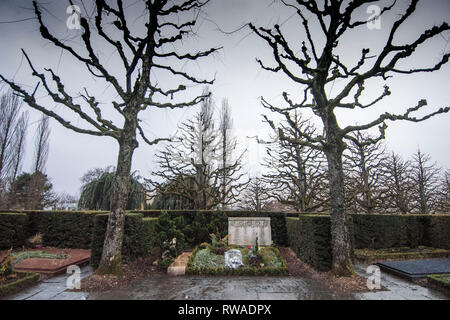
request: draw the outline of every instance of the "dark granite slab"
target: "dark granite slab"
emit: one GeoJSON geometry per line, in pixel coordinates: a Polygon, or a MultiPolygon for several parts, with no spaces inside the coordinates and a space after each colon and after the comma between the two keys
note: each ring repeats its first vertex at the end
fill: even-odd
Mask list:
{"type": "Polygon", "coordinates": [[[444,259],[433,259],[417,260],[395,261],[391,261],[376,263],[382,270],[404,277],[411,279],[423,278],[430,274],[437,274],[450,273],[450,258],[444,259]]]}

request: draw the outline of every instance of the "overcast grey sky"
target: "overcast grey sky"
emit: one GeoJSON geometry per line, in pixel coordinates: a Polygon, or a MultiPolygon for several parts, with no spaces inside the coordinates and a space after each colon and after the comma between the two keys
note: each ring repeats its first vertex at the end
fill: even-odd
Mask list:
{"type": "MultiPolygon", "coordinates": [[[[182,68],[204,78],[216,77],[216,82],[211,88],[216,104],[220,108],[221,99],[227,97],[231,106],[234,123],[234,132],[242,148],[248,148],[245,167],[250,174],[256,174],[260,169],[257,164],[264,153],[264,147],[245,137],[258,135],[263,138],[268,135],[267,125],[262,122],[261,113],[269,114],[260,104],[258,97],[262,96],[271,103],[282,105],[282,91],[288,91],[294,99],[301,100],[303,89],[281,74],[277,75],[261,70],[255,60],[256,56],[269,65],[273,65],[271,52],[265,43],[246,28],[231,34],[225,34],[217,30],[234,31],[248,21],[258,26],[272,26],[277,22],[293,44],[298,43],[298,49],[305,36],[300,20],[291,9],[281,6],[278,0],[212,0],[201,15],[196,34],[178,47],[181,53],[218,46],[224,46],[219,53],[182,68]]],[[[115,98],[113,90],[104,83],[94,79],[87,73],[83,66],[41,38],[31,7],[31,1],[25,0],[13,1],[0,0],[0,34],[2,46],[0,53],[0,71],[3,75],[33,89],[36,83],[19,50],[25,49],[38,69],[50,67],[58,72],[71,92],[76,93],[86,86],[90,92],[106,104],[115,98]]],[[[74,133],[51,120],[50,152],[47,167],[47,171],[57,192],[78,193],[80,185],[80,178],[88,169],[116,164],[118,147],[115,140],[105,137],[96,137],[74,133]]],[[[439,72],[406,76],[399,75],[387,81],[393,94],[385,99],[373,110],[355,113],[338,112],[338,118],[342,126],[353,123],[367,123],[382,112],[401,113],[425,97],[428,101],[427,111],[450,105],[450,64],[446,64],[439,72]]],[[[406,158],[411,156],[418,148],[427,153],[444,168],[450,168],[449,124],[450,114],[444,114],[421,123],[390,123],[386,138],[386,146],[406,158]]],[[[362,47],[370,47],[372,53],[379,52],[392,23],[405,8],[410,1],[400,0],[392,12],[381,20],[381,30],[373,30],[363,27],[344,38],[339,44],[340,59],[353,65],[358,61],[362,47]]],[[[421,34],[425,29],[450,20],[450,0],[423,0],[414,14],[403,27],[395,43],[407,43],[421,34]]],[[[182,110],[148,110],[141,114],[144,129],[150,137],[165,137],[173,134],[179,122],[185,120],[198,111],[198,107],[182,110]]],[[[52,31],[76,46],[80,44],[80,31],[67,29],[66,21],[69,16],[66,12],[67,1],[46,1],[41,3],[45,7],[44,18],[52,31]]],[[[441,37],[426,43],[423,49],[416,51],[404,66],[431,66],[439,60],[443,53],[450,51],[450,32],[441,37]]],[[[141,141],[139,149],[135,153],[132,170],[139,170],[141,175],[148,177],[154,165],[153,156],[158,147],[150,147],[141,141]]],[[[33,136],[40,114],[28,107],[23,107],[31,112],[26,159],[23,170],[30,171],[33,152],[33,136]]],[[[97,49],[107,66],[113,69],[118,57],[110,47],[104,46],[97,49]]],[[[139,16],[142,12],[135,0],[125,0],[130,17],[135,17],[132,27],[139,28],[139,16]]],[[[367,83],[367,101],[384,90],[379,82],[367,83]]],[[[90,13],[89,0],[84,0],[86,7],[82,6],[81,1],[74,0],[82,8],[81,14],[85,16],[90,13]]],[[[337,93],[342,83],[336,82],[329,89],[329,94],[337,93]]],[[[54,108],[42,90],[38,96],[50,107],[54,108]]],[[[165,88],[179,86],[175,83],[163,84],[166,79],[159,79],[165,88]]],[[[203,88],[199,86],[191,89],[196,93],[203,88]]],[[[4,93],[7,87],[0,83],[0,88],[4,93]]],[[[54,109],[66,114],[61,106],[54,109]]],[[[370,16],[363,9],[360,16],[370,16]]],[[[80,120],[72,117],[75,124],[80,120]]]]}

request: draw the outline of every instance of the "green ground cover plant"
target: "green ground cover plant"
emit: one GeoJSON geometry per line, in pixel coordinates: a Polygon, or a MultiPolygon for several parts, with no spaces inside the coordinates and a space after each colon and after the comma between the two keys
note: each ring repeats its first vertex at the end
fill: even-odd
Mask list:
{"type": "Polygon", "coordinates": [[[203,243],[195,248],[188,262],[186,269],[186,274],[197,275],[248,275],[261,276],[266,275],[279,276],[288,274],[287,266],[278,249],[272,246],[266,247],[261,247],[256,244],[253,246],[240,246],[223,244],[226,242],[226,238],[218,240],[216,235],[211,235],[211,244],[207,243],[203,243]],[[225,252],[232,249],[238,249],[241,253],[243,266],[233,269],[227,266],[225,262],[225,252]],[[222,248],[222,250],[217,249],[222,248]]]}

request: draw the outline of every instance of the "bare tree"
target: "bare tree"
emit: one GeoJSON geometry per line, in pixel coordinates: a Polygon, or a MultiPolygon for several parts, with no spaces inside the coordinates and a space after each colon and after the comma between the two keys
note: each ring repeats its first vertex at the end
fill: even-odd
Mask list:
{"type": "MultiPolygon", "coordinates": [[[[286,91],[282,94],[288,107],[282,108],[274,106],[261,97],[262,104],[274,111],[285,115],[294,109],[309,108],[321,119],[323,126],[323,133],[312,136],[304,134],[304,139],[298,141],[307,146],[323,151],[327,157],[330,188],[331,209],[332,271],[337,275],[348,276],[354,273],[351,257],[351,245],[348,224],[345,212],[344,174],[342,163],[342,156],[346,146],[344,140],[351,132],[378,127],[381,135],[375,140],[384,138],[388,120],[404,120],[418,122],[449,111],[449,106],[416,118],[413,114],[427,104],[426,100],[420,100],[417,105],[409,108],[403,113],[396,114],[385,112],[373,120],[364,124],[341,127],[336,116],[336,110],[350,110],[357,109],[368,110],[392,92],[385,83],[383,92],[375,99],[366,103],[361,100],[368,79],[376,79],[384,81],[396,74],[413,75],[422,72],[432,72],[438,70],[449,61],[450,53],[445,53],[440,61],[429,67],[419,67],[411,69],[402,68],[403,63],[429,40],[437,37],[450,29],[447,22],[426,30],[411,42],[402,44],[396,38],[399,29],[416,9],[418,0],[412,0],[404,13],[398,16],[390,29],[383,47],[378,53],[370,55],[370,48],[362,49],[361,58],[353,66],[344,64],[339,58],[338,51],[347,44],[352,32],[358,32],[358,28],[366,28],[367,21],[358,19],[359,10],[366,4],[373,4],[372,0],[345,1],[341,0],[317,2],[304,0],[290,1],[281,0],[283,4],[294,11],[301,22],[304,32],[304,41],[289,41],[282,30],[282,25],[276,24],[272,28],[258,27],[249,22],[250,29],[272,49],[275,66],[265,65],[259,58],[257,61],[262,69],[272,72],[281,72],[305,90],[300,102],[295,102],[286,91]],[[342,86],[333,96],[328,87],[338,80],[342,86]],[[317,31],[310,28],[312,22],[318,25],[317,31]]],[[[395,1],[390,5],[382,7],[377,19],[395,6],[395,1]]],[[[281,139],[288,138],[283,136],[283,131],[279,128],[281,139]]]]}
{"type": "Polygon", "coordinates": [[[228,114],[227,124],[222,122],[220,127],[216,129],[213,118],[213,103],[210,97],[202,102],[201,110],[195,116],[193,120],[189,120],[181,124],[177,135],[172,144],[168,144],[165,148],[156,155],[160,168],[152,173],[155,178],[147,180],[150,186],[151,191],[159,195],[170,194],[174,196],[179,196],[185,199],[184,203],[194,203],[194,209],[207,209],[216,208],[219,204],[223,207],[237,201],[238,192],[246,182],[240,182],[243,175],[241,168],[242,154],[238,157],[233,159],[230,147],[233,146],[233,140],[228,129],[221,130],[226,125],[229,129],[231,121],[228,114]]]}
{"type": "Polygon", "coordinates": [[[219,173],[222,175],[220,190],[221,188],[222,210],[226,209],[227,205],[233,204],[236,200],[237,194],[246,183],[242,183],[237,186],[236,182],[242,177],[242,173],[238,176],[236,175],[241,169],[241,163],[244,152],[242,152],[236,157],[237,140],[232,134],[233,123],[231,116],[231,108],[226,97],[222,101],[222,106],[220,116],[219,132],[220,154],[221,163],[219,165],[219,169],[223,172],[219,173]]]}
{"type": "Polygon", "coordinates": [[[413,201],[413,211],[423,214],[431,213],[434,209],[434,204],[437,199],[437,194],[439,186],[440,170],[436,163],[431,163],[431,156],[423,153],[419,150],[413,155],[412,168],[412,173],[413,187],[411,196],[413,201]]]}
{"type": "Polygon", "coordinates": [[[384,206],[385,210],[389,212],[399,212],[403,214],[409,213],[411,209],[411,194],[413,186],[411,172],[411,163],[402,159],[399,155],[392,152],[385,163],[384,168],[384,175],[383,184],[386,191],[386,196],[384,206]]]}
{"type": "Polygon", "coordinates": [[[351,203],[350,208],[358,210],[353,213],[356,213],[360,210],[365,213],[373,213],[381,209],[385,199],[385,189],[382,184],[384,176],[383,170],[386,159],[385,149],[381,140],[373,144],[371,138],[364,132],[357,131],[349,135],[348,134],[349,142],[348,152],[344,153],[344,169],[346,174],[347,196],[351,203]]]}
{"type": "Polygon", "coordinates": [[[22,113],[22,114],[17,123],[15,134],[15,138],[12,163],[12,167],[11,182],[14,182],[18,176],[20,174],[25,153],[25,148],[26,136],[28,124],[28,112],[22,113]]]}
{"type": "Polygon", "coordinates": [[[14,161],[14,151],[16,140],[15,142],[17,127],[17,122],[20,115],[21,103],[19,97],[13,94],[13,92],[9,92],[1,96],[0,107],[0,188],[5,188],[7,180],[10,176],[14,161]]]}
{"type": "MultiPolygon", "coordinates": [[[[280,139],[275,135],[270,142],[265,142],[258,140],[258,142],[266,144],[266,156],[264,159],[263,165],[268,171],[262,175],[262,179],[266,184],[269,189],[269,193],[270,197],[274,198],[283,205],[289,205],[298,211],[303,212],[309,212],[327,209],[327,203],[329,198],[327,194],[327,181],[324,154],[316,149],[310,148],[295,141],[302,139],[302,133],[312,134],[316,130],[309,119],[302,119],[298,113],[294,112],[292,119],[288,117],[287,120],[279,124],[279,127],[290,140],[280,139]]],[[[273,121],[264,116],[266,122],[273,128],[275,128],[273,121]]]]}
{"type": "Polygon", "coordinates": [[[33,172],[40,172],[45,173],[46,169],[46,163],[48,158],[49,152],[49,142],[50,130],[49,123],[50,117],[44,114],[39,122],[36,134],[35,141],[35,152],[34,157],[33,172]]]}
{"type": "Polygon", "coordinates": [[[138,134],[149,146],[165,139],[159,138],[151,140],[146,137],[138,116],[143,111],[150,107],[170,109],[197,105],[206,97],[201,94],[189,101],[169,102],[162,102],[166,96],[172,98],[187,89],[189,84],[212,84],[213,80],[202,80],[180,69],[184,62],[193,61],[216,52],[218,47],[193,53],[178,53],[174,48],[192,32],[198,18],[198,12],[209,0],[170,1],[166,0],[142,1],[140,21],[145,20],[138,28],[129,23],[123,0],[117,0],[112,4],[103,0],[95,1],[93,18],[80,17],[81,46],[59,39],[51,33],[44,21],[43,14],[44,9],[34,0],[33,5],[41,36],[63,52],[68,54],[86,68],[86,72],[98,80],[103,81],[115,91],[115,100],[108,104],[101,101],[89,92],[87,88],[82,88],[75,94],[71,94],[62,77],[54,72],[52,68],[46,68],[44,73],[34,66],[28,54],[23,50],[24,57],[38,82],[34,90],[29,91],[19,84],[0,75],[1,79],[6,83],[31,107],[51,117],[65,127],[79,133],[113,138],[117,140],[119,148],[111,206],[101,260],[97,274],[111,273],[120,274],[122,270],[121,254],[124,222],[124,214],[130,182],[131,163],[134,151],[138,146],[138,134]],[[57,106],[62,106],[64,111],[72,111],[84,124],[76,125],[56,109],[47,108],[36,96],[40,83],[45,92],[57,106]],[[120,63],[110,68],[106,67],[107,57],[103,57],[98,54],[104,50],[104,46],[100,49],[99,44],[109,46],[117,53],[120,63]],[[168,83],[165,87],[155,78],[156,74],[163,75],[160,79],[174,79],[180,86],[170,89],[168,83]],[[123,119],[119,126],[104,116],[111,110],[117,112],[123,119]]]}
{"type": "Polygon", "coordinates": [[[450,213],[450,171],[446,170],[441,178],[440,185],[438,191],[436,204],[435,208],[435,212],[438,213],[450,213]]]}
{"type": "Polygon", "coordinates": [[[261,211],[265,209],[265,205],[269,203],[270,196],[269,196],[267,187],[264,181],[259,177],[257,176],[250,179],[243,193],[242,200],[240,204],[240,207],[245,210],[256,211],[261,211]]]}

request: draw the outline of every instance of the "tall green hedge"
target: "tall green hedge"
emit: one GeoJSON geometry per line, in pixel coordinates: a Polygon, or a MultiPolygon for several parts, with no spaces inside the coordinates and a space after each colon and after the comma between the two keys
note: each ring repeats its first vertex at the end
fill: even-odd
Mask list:
{"type": "Polygon", "coordinates": [[[28,218],[26,214],[20,213],[0,213],[0,249],[5,249],[22,247],[25,243],[26,237],[26,230],[28,222],[28,218]]]}
{"type": "MultiPolygon", "coordinates": [[[[416,247],[421,245],[430,246],[436,248],[450,249],[450,215],[397,215],[351,214],[349,226],[352,244],[352,248],[367,248],[376,249],[400,247],[416,247]]],[[[320,271],[328,271],[331,267],[331,248],[330,215],[300,215],[299,218],[286,218],[287,234],[290,246],[301,260],[320,271]]]]}
{"type": "MultiPolygon", "coordinates": [[[[297,216],[297,213],[269,212],[241,211],[217,211],[195,210],[166,210],[171,218],[175,218],[179,216],[183,217],[185,225],[184,231],[188,244],[194,246],[209,240],[209,234],[220,232],[222,236],[226,235],[228,228],[228,217],[271,217],[272,238],[274,243],[281,246],[288,246],[285,216],[297,216]]],[[[137,211],[130,211],[136,213],[141,213],[146,217],[158,217],[163,210],[147,210],[137,211]]]]}
{"type": "Polygon", "coordinates": [[[317,270],[322,271],[326,271],[330,270],[332,261],[331,248],[330,217],[325,215],[302,215],[296,218],[292,217],[286,217],[286,224],[288,239],[291,248],[302,261],[308,264],[317,270]]]}
{"type": "MultiPolygon", "coordinates": [[[[133,213],[127,213],[125,216],[125,221],[123,242],[122,251],[122,259],[124,263],[136,260],[137,258],[150,252],[151,249],[155,240],[154,229],[157,219],[153,218],[149,218],[143,219],[143,214],[133,213]]],[[[105,237],[108,218],[108,214],[97,214],[94,219],[94,225],[91,246],[91,265],[95,268],[97,268],[101,257],[105,237]]]]}
{"type": "Polygon", "coordinates": [[[429,226],[427,234],[429,238],[430,244],[433,247],[437,248],[450,249],[450,215],[432,215],[428,217],[429,221],[429,226]]]}
{"type": "Polygon", "coordinates": [[[355,244],[355,248],[365,248],[376,249],[407,246],[413,248],[420,245],[431,246],[431,247],[449,249],[450,247],[450,215],[420,215],[416,214],[398,215],[362,214],[353,214],[352,217],[354,230],[355,244]]]}
{"type": "Polygon", "coordinates": [[[27,225],[23,229],[24,237],[27,238],[38,233],[42,234],[43,245],[47,246],[65,248],[70,248],[89,249],[93,227],[93,220],[95,215],[103,212],[101,211],[55,211],[33,210],[25,210],[20,212],[28,217],[27,225]]]}
{"type": "Polygon", "coordinates": [[[92,232],[94,225],[94,218],[98,213],[90,211],[92,212],[54,212],[48,213],[41,223],[45,224],[45,231],[42,236],[43,244],[45,246],[50,246],[64,248],[70,248],[89,249],[91,245],[92,232]]]}

